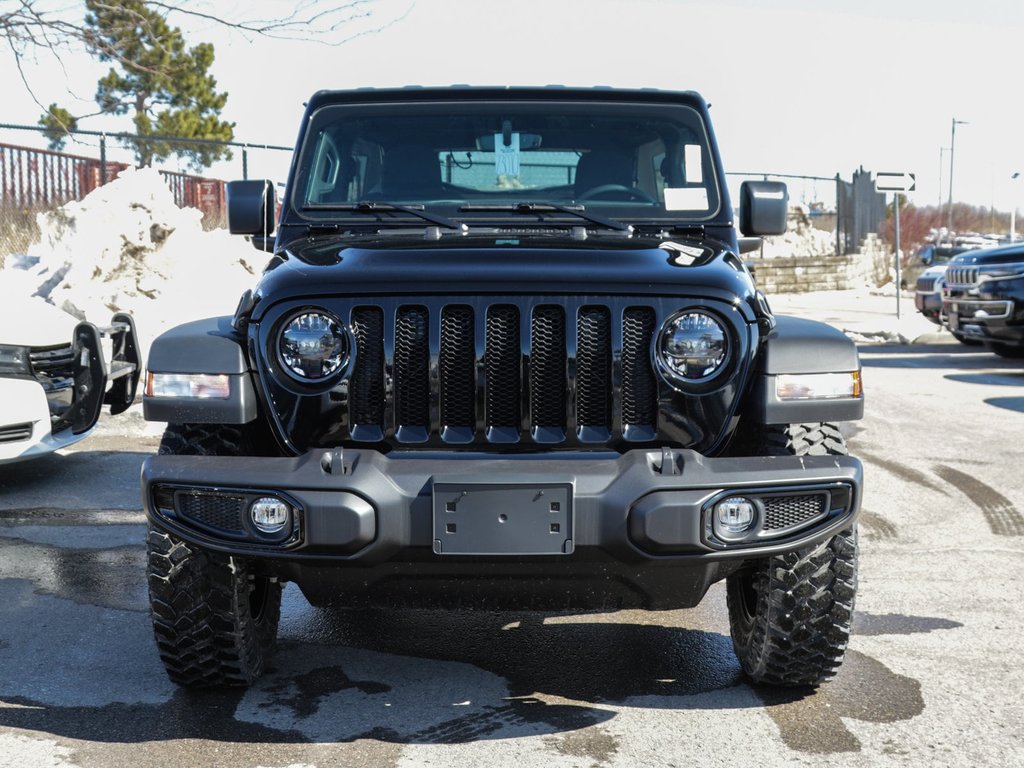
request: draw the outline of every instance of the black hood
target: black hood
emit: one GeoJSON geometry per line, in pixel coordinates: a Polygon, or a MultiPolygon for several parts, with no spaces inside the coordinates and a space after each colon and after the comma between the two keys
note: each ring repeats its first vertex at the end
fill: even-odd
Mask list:
{"type": "Polygon", "coordinates": [[[990,249],[975,250],[963,253],[957,256],[950,262],[950,266],[969,265],[976,265],[980,266],[1024,262],[1024,244],[1013,244],[990,249]]]}
{"type": "Polygon", "coordinates": [[[486,245],[470,241],[460,245],[379,243],[357,246],[337,238],[316,238],[290,243],[287,251],[274,257],[259,284],[255,321],[276,301],[327,296],[474,295],[478,294],[704,296],[739,304],[752,321],[755,288],[749,274],[735,254],[708,240],[678,240],[660,245],[649,240],[629,245],[538,245],[535,239],[528,245],[486,245]]]}

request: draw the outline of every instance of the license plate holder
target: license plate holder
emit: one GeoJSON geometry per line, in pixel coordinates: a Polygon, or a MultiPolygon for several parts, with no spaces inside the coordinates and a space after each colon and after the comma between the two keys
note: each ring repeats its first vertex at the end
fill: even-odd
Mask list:
{"type": "Polygon", "coordinates": [[[515,556],[572,554],[573,548],[573,488],[571,483],[479,483],[436,480],[433,484],[433,551],[439,555],[492,555],[515,556]]]}

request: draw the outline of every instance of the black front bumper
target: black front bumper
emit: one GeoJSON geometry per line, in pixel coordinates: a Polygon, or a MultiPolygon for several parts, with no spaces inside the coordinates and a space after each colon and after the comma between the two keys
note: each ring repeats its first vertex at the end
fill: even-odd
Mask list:
{"type": "Polygon", "coordinates": [[[808,546],[850,526],[859,511],[862,471],[857,459],[835,456],[726,458],[710,459],[689,450],[635,450],[621,454],[539,454],[503,457],[483,454],[430,453],[384,454],[371,450],[315,451],[296,458],[153,456],[143,464],[143,499],[153,524],[201,547],[255,559],[266,571],[297,582],[314,603],[464,603],[472,593],[487,603],[556,607],[639,606],[661,608],[695,605],[709,585],[755,558],[808,546]],[[741,494],[756,499],[763,513],[781,499],[821,499],[820,512],[800,523],[759,532],[755,541],[727,544],[717,539],[710,525],[711,506],[724,496],[741,494]],[[295,509],[291,527],[274,538],[258,532],[247,517],[248,505],[259,496],[275,496],[295,509]],[[548,506],[535,522],[517,524],[516,517],[532,500],[548,506]],[[458,518],[456,500],[481,499],[458,518]],[[508,547],[504,537],[518,530],[521,544],[508,547]],[[468,527],[477,540],[455,544],[468,527]],[[206,504],[220,516],[196,514],[206,504]]]}
{"type": "Polygon", "coordinates": [[[995,299],[987,297],[975,298],[945,297],[943,301],[943,310],[947,326],[951,332],[961,334],[965,337],[983,342],[1016,346],[1024,346],[1024,300],[1017,300],[1010,298],[995,299]]]}

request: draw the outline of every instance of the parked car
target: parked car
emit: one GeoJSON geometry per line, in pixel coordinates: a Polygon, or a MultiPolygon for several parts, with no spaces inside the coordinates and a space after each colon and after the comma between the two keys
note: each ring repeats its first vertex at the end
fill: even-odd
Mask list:
{"type": "MultiPolygon", "coordinates": [[[[918,277],[915,286],[915,307],[925,318],[940,326],[946,325],[942,310],[942,294],[948,262],[958,254],[979,248],[978,238],[967,238],[967,242],[955,245],[947,244],[936,245],[929,243],[922,246],[917,253],[918,257],[923,264],[928,265],[918,277]]],[[[951,333],[957,340],[966,345],[976,345],[981,343],[958,332],[951,333]]]]}
{"type": "MultiPolygon", "coordinates": [[[[848,643],[855,594],[862,467],[848,452],[838,422],[861,418],[864,404],[856,346],[826,324],[774,314],[741,261],[733,209],[705,101],[698,94],[646,90],[456,87],[319,92],[308,101],[279,221],[273,216],[269,181],[232,182],[228,187],[229,227],[274,253],[255,291],[243,295],[234,314],[173,328],[151,345],[144,402],[146,419],[169,423],[158,454],[143,462],[151,612],[158,652],[172,681],[190,686],[251,684],[268,665],[278,626],[283,581],[293,581],[315,606],[418,605],[572,610],[667,609],[696,606],[713,582],[725,580],[734,649],[751,680],[772,685],[814,686],[836,674],[848,643]]],[[[738,229],[749,238],[785,232],[788,194],[778,181],[743,184],[738,229]]]]}
{"type": "Polygon", "coordinates": [[[927,267],[923,273],[917,278],[915,288],[915,307],[927,319],[937,325],[942,325],[942,288],[947,267],[946,263],[927,267]]]}
{"type": "Polygon", "coordinates": [[[950,331],[963,337],[983,343],[998,355],[1006,357],[1024,357],[1024,244],[1018,243],[996,248],[972,251],[955,257],[948,265],[943,292],[943,312],[950,331]]]}
{"type": "Polygon", "coordinates": [[[7,298],[0,312],[0,464],[22,461],[50,453],[84,439],[93,429],[105,403],[114,415],[125,410],[133,403],[140,374],[137,337],[131,315],[114,314],[109,327],[97,328],[35,297],[14,301],[7,298]]]}

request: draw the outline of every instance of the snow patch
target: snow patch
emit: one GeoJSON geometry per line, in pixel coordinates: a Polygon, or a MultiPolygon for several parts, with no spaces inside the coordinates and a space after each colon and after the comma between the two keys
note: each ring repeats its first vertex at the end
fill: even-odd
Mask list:
{"type": "Polygon", "coordinates": [[[203,231],[200,210],[178,207],[161,175],[153,169],[127,169],[112,181],[79,200],[37,216],[41,237],[25,254],[9,257],[0,273],[0,302],[7,296],[37,295],[75,316],[100,325],[108,323],[113,312],[126,311],[134,315],[145,354],[153,338],[168,328],[190,320],[231,313],[244,289],[254,287],[263,264],[259,254],[243,239],[230,236],[226,230],[203,231]]]}
{"type": "Polygon", "coordinates": [[[763,238],[763,258],[775,258],[829,256],[834,256],[836,238],[835,231],[828,232],[814,227],[810,218],[801,206],[791,206],[789,212],[789,226],[785,234],[763,238]]]}

